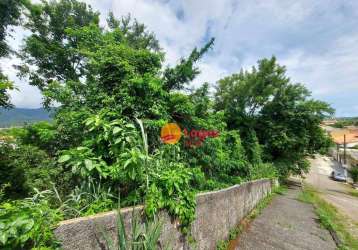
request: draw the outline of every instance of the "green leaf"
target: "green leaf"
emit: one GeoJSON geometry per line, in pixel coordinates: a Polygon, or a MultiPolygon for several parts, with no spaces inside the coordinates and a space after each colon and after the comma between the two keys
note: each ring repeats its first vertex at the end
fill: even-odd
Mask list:
{"type": "Polygon", "coordinates": [[[131,175],[132,180],[135,180],[136,174],[135,168],[132,168],[131,175]]]}
{"type": "Polygon", "coordinates": [[[121,142],[122,140],[122,138],[119,138],[115,140],[114,144],[117,144],[121,142]]]}
{"type": "Polygon", "coordinates": [[[90,171],[95,167],[92,161],[93,160],[87,159],[86,158],[84,162],[85,162],[86,169],[90,171]]]}
{"type": "Polygon", "coordinates": [[[7,240],[7,234],[5,232],[1,232],[0,235],[0,241],[4,246],[7,240]]]}
{"type": "Polygon", "coordinates": [[[33,228],[34,224],[34,220],[30,219],[24,221],[25,226],[24,227],[24,231],[27,232],[31,230],[33,228]]]}
{"type": "Polygon", "coordinates": [[[123,130],[119,127],[114,127],[113,132],[114,136],[115,135],[117,134],[121,131],[123,130]]]}
{"type": "Polygon", "coordinates": [[[89,148],[85,147],[79,146],[81,147],[77,147],[78,152],[79,151],[83,151],[88,149],[89,148]]]}
{"type": "Polygon", "coordinates": [[[70,155],[62,155],[58,160],[59,163],[63,163],[68,161],[72,158],[71,157],[70,155]]]}

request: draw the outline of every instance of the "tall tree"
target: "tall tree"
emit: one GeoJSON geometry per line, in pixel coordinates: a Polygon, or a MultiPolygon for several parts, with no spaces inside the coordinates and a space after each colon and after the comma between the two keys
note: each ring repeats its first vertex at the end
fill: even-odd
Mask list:
{"type": "MultiPolygon", "coordinates": [[[[0,3],[0,58],[8,56],[12,52],[10,47],[6,41],[7,36],[11,36],[11,32],[13,27],[19,25],[23,9],[30,6],[30,1],[26,0],[2,0],[0,3]]],[[[9,108],[13,106],[10,102],[10,97],[8,91],[14,89],[13,83],[8,80],[7,76],[3,74],[0,67],[0,107],[9,108]]]]}
{"type": "Polygon", "coordinates": [[[110,12],[107,19],[107,23],[109,27],[112,31],[116,30],[120,31],[120,35],[116,39],[126,40],[129,45],[133,48],[138,49],[146,49],[157,52],[161,50],[159,43],[155,36],[153,32],[149,32],[144,24],[140,23],[135,19],[133,20],[130,15],[124,16],[118,19],[114,16],[113,12],[110,12]]]}
{"type": "Polygon", "coordinates": [[[146,29],[144,25],[129,16],[118,19],[111,12],[108,17],[108,29],[101,28],[98,23],[99,13],[93,11],[90,6],[75,0],[60,0],[49,2],[45,1],[32,7],[25,26],[33,33],[26,40],[20,55],[24,63],[19,68],[22,75],[30,78],[30,84],[37,86],[43,93],[45,97],[45,106],[49,106],[55,101],[66,107],[77,105],[97,109],[107,106],[117,107],[126,114],[134,115],[145,114],[152,118],[165,113],[165,104],[161,104],[171,90],[182,89],[186,83],[190,82],[199,72],[195,64],[213,44],[213,39],[201,49],[194,49],[188,58],[184,59],[175,67],[162,70],[164,56],[154,35],[146,29]]]}
{"type": "MultiPolygon", "coordinates": [[[[310,98],[310,92],[301,84],[292,83],[286,75],[286,68],[277,64],[275,56],[270,59],[259,60],[257,67],[253,67],[251,71],[242,71],[219,81],[216,96],[216,110],[224,110],[228,126],[232,129],[239,129],[244,142],[255,141],[256,136],[264,151],[265,160],[276,162],[282,174],[286,175],[291,173],[300,174],[308,168],[305,156],[317,152],[328,145],[328,139],[320,128],[320,123],[325,116],[333,113],[333,109],[326,103],[310,98]]],[[[248,151],[253,146],[249,144],[245,146],[248,151]]]]}
{"type": "Polygon", "coordinates": [[[213,39],[201,49],[194,49],[188,58],[183,58],[179,64],[174,67],[162,69],[164,55],[155,36],[136,20],[128,16],[118,19],[110,13],[108,17],[108,28],[101,28],[98,23],[98,13],[94,11],[88,6],[75,0],[60,0],[48,2],[44,1],[31,9],[26,26],[32,33],[26,40],[21,53],[24,63],[19,68],[23,76],[29,77],[31,84],[38,87],[43,93],[45,107],[49,107],[54,103],[60,104],[60,108],[56,109],[58,116],[57,122],[61,124],[62,134],[69,133],[67,137],[81,138],[84,117],[91,113],[104,109],[110,110],[127,118],[140,117],[154,122],[157,130],[161,121],[176,120],[175,111],[171,112],[171,101],[175,101],[175,90],[183,89],[186,83],[190,82],[199,72],[195,64],[213,44],[213,39]]]}
{"type": "Polygon", "coordinates": [[[78,41],[69,36],[66,31],[69,29],[77,29],[91,24],[97,26],[99,22],[99,13],[92,10],[90,6],[75,0],[57,0],[49,2],[43,1],[39,4],[33,4],[30,12],[27,17],[27,21],[24,26],[31,31],[31,35],[26,38],[23,48],[20,54],[23,64],[19,66],[20,71],[22,76],[28,76],[30,84],[38,87],[42,90],[53,81],[77,80],[84,74],[83,69],[83,58],[76,49],[78,46],[78,41]]]}
{"type": "Polygon", "coordinates": [[[0,2],[0,57],[3,57],[8,55],[11,50],[7,43],[6,42],[6,37],[11,34],[11,27],[14,26],[19,25],[22,12],[23,8],[26,6],[28,7],[31,3],[27,0],[3,0],[1,1],[0,2]]]}

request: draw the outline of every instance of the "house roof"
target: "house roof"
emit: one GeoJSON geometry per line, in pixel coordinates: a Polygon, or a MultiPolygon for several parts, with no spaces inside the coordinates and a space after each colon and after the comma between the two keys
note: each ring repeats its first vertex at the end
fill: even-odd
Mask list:
{"type": "Polygon", "coordinates": [[[346,143],[351,143],[358,142],[358,128],[345,128],[347,129],[342,129],[331,131],[329,133],[334,141],[335,143],[342,144],[344,143],[344,134],[346,137],[346,143]]]}

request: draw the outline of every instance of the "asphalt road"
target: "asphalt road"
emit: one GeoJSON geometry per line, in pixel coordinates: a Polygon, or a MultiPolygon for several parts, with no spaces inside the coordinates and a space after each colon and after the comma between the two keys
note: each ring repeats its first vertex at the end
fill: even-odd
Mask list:
{"type": "Polygon", "coordinates": [[[338,163],[331,158],[326,156],[321,156],[317,155],[314,159],[310,159],[311,167],[309,174],[306,177],[305,182],[306,182],[313,186],[321,192],[321,196],[328,202],[335,206],[340,212],[350,218],[354,223],[358,223],[358,198],[350,195],[349,196],[349,192],[353,190],[350,185],[335,181],[329,178],[331,171],[342,172],[344,171],[339,167],[338,163]]]}

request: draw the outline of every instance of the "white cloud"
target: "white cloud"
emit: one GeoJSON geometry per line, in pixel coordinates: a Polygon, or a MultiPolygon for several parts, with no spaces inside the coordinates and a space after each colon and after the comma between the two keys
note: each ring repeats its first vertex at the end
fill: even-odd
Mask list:
{"type": "Polygon", "coordinates": [[[358,38],[358,34],[353,36],[344,36],[337,39],[325,52],[318,55],[310,55],[301,50],[292,51],[285,56],[281,62],[288,67],[288,73],[295,81],[304,82],[313,92],[316,96],[337,95],[343,94],[346,92],[356,91],[358,94],[358,76],[356,73],[358,65],[358,38]]]}
{"type": "MultiPolygon", "coordinates": [[[[342,1],[338,0],[319,0],[315,1],[307,0],[298,1],[290,0],[285,1],[277,0],[224,0],[220,1],[214,0],[201,1],[195,0],[106,0],[102,1],[86,0],[93,8],[101,11],[101,24],[105,24],[105,16],[111,9],[117,17],[130,13],[141,22],[145,23],[149,29],[155,33],[166,54],[166,63],[173,65],[182,57],[187,56],[195,46],[201,46],[212,36],[217,37],[213,50],[208,53],[199,64],[202,73],[192,84],[198,87],[204,80],[212,83],[224,76],[240,70],[241,67],[248,68],[255,64],[261,58],[276,55],[280,63],[287,65],[288,74],[294,82],[304,82],[312,91],[314,96],[329,101],[342,114],[358,115],[358,110],[351,108],[358,97],[358,76],[356,72],[358,65],[358,2],[353,0],[342,1]]],[[[22,107],[30,97],[17,97],[13,94],[14,103],[22,107]]],[[[40,100],[39,95],[33,92],[33,98],[40,100]]],[[[25,83],[19,83],[25,89],[25,83]]]]}
{"type": "Polygon", "coordinates": [[[9,92],[11,98],[11,102],[17,106],[27,108],[37,108],[41,106],[42,96],[37,87],[31,86],[25,81],[19,79],[16,75],[16,70],[11,66],[14,64],[18,64],[20,60],[13,58],[7,58],[0,61],[0,67],[5,74],[13,81],[17,90],[13,90],[9,92]]]}
{"type": "Polygon", "coordinates": [[[205,74],[201,74],[195,79],[194,80],[192,84],[194,87],[198,87],[205,82],[212,83],[214,83],[220,79],[228,75],[228,72],[224,69],[217,65],[208,63],[200,63],[199,62],[198,67],[201,72],[205,72],[205,74]]]}

